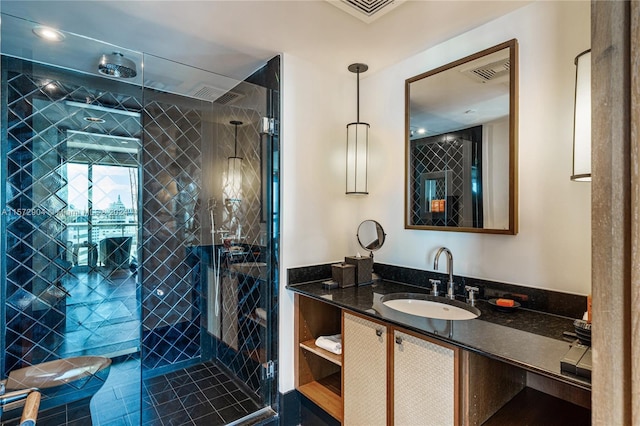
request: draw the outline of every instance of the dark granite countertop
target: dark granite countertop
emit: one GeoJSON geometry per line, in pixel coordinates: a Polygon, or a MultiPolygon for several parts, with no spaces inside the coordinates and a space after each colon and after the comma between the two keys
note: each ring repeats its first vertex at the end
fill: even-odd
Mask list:
{"type": "Polygon", "coordinates": [[[425,288],[383,280],[364,286],[328,290],[323,288],[322,281],[317,281],[288,285],[289,290],[353,311],[406,328],[455,345],[465,349],[524,368],[528,370],[590,391],[591,385],[589,381],[579,377],[565,374],[560,372],[560,361],[569,349],[572,343],[563,339],[563,331],[573,331],[573,319],[520,308],[510,312],[498,312],[487,302],[482,300],[476,301],[476,306],[481,312],[480,317],[470,320],[453,321],[437,320],[409,315],[389,310],[374,309],[374,302],[385,294],[406,292],[413,293],[428,293],[425,288]]]}

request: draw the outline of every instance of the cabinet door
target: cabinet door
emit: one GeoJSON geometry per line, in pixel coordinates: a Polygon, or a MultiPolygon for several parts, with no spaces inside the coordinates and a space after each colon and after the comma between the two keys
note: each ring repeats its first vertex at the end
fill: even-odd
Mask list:
{"type": "Polygon", "coordinates": [[[454,425],[457,420],[457,359],[456,350],[399,331],[394,329],[393,380],[394,424],[403,426],[414,425],[425,426],[432,425],[437,426],[454,425]]]}
{"type": "Polygon", "coordinates": [[[343,312],[343,379],[344,425],[355,426],[372,426],[379,425],[383,426],[387,424],[387,344],[388,334],[386,326],[349,313],[343,312]]]}

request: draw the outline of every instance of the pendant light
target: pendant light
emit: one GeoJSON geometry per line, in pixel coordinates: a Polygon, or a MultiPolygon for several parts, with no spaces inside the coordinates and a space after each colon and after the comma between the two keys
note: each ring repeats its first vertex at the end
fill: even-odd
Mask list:
{"type": "Polygon", "coordinates": [[[346,194],[355,194],[364,195],[368,194],[368,134],[370,126],[368,123],[360,122],[359,109],[359,74],[368,71],[368,65],[360,63],[349,64],[348,70],[357,74],[357,121],[347,124],[347,141],[346,164],[346,194]]]}
{"type": "Polygon", "coordinates": [[[242,178],[242,157],[237,157],[238,131],[238,126],[244,124],[240,121],[234,120],[229,123],[235,126],[234,149],[234,156],[228,158],[228,167],[227,182],[228,196],[227,201],[236,202],[241,202],[242,178]]]}
{"type": "Polygon", "coordinates": [[[591,54],[589,49],[576,57],[575,61],[576,69],[574,121],[573,160],[573,167],[571,180],[576,181],[591,181],[591,54]]]}

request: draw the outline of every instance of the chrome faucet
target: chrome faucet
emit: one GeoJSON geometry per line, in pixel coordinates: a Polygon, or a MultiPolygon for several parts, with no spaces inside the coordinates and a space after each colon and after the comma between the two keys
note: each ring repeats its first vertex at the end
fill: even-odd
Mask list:
{"type": "Polygon", "coordinates": [[[454,289],[453,272],[453,257],[451,251],[445,247],[441,247],[437,252],[434,259],[434,269],[437,270],[438,268],[438,260],[441,254],[445,252],[447,256],[447,269],[449,277],[447,295],[448,299],[455,299],[454,289]]]}

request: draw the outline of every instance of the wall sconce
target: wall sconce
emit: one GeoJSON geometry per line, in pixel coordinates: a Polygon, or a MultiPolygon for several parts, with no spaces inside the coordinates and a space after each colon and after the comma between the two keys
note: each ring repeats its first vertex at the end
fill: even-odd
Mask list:
{"type": "Polygon", "coordinates": [[[359,74],[368,70],[368,65],[360,63],[349,64],[348,70],[357,74],[357,121],[347,125],[347,142],[346,165],[346,194],[357,194],[364,195],[368,194],[367,182],[368,180],[368,134],[370,125],[359,121],[359,74]]]}
{"type": "Polygon", "coordinates": [[[573,162],[573,167],[571,180],[576,181],[591,181],[591,54],[589,49],[577,56],[575,60],[576,72],[574,119],[573,162]]]}
{"type": "Polygon", "coordinates": [[[234,156],[228,158],[227,190],[227,194],[228,196],[227,201],[232,202],[241,202],[242,178],[242,162],[243,158],[237,156],[238,132],[238,125],[244,124],[240,121],[233,120],[229,123],[235,126],[234,151],[234,156]]]}

